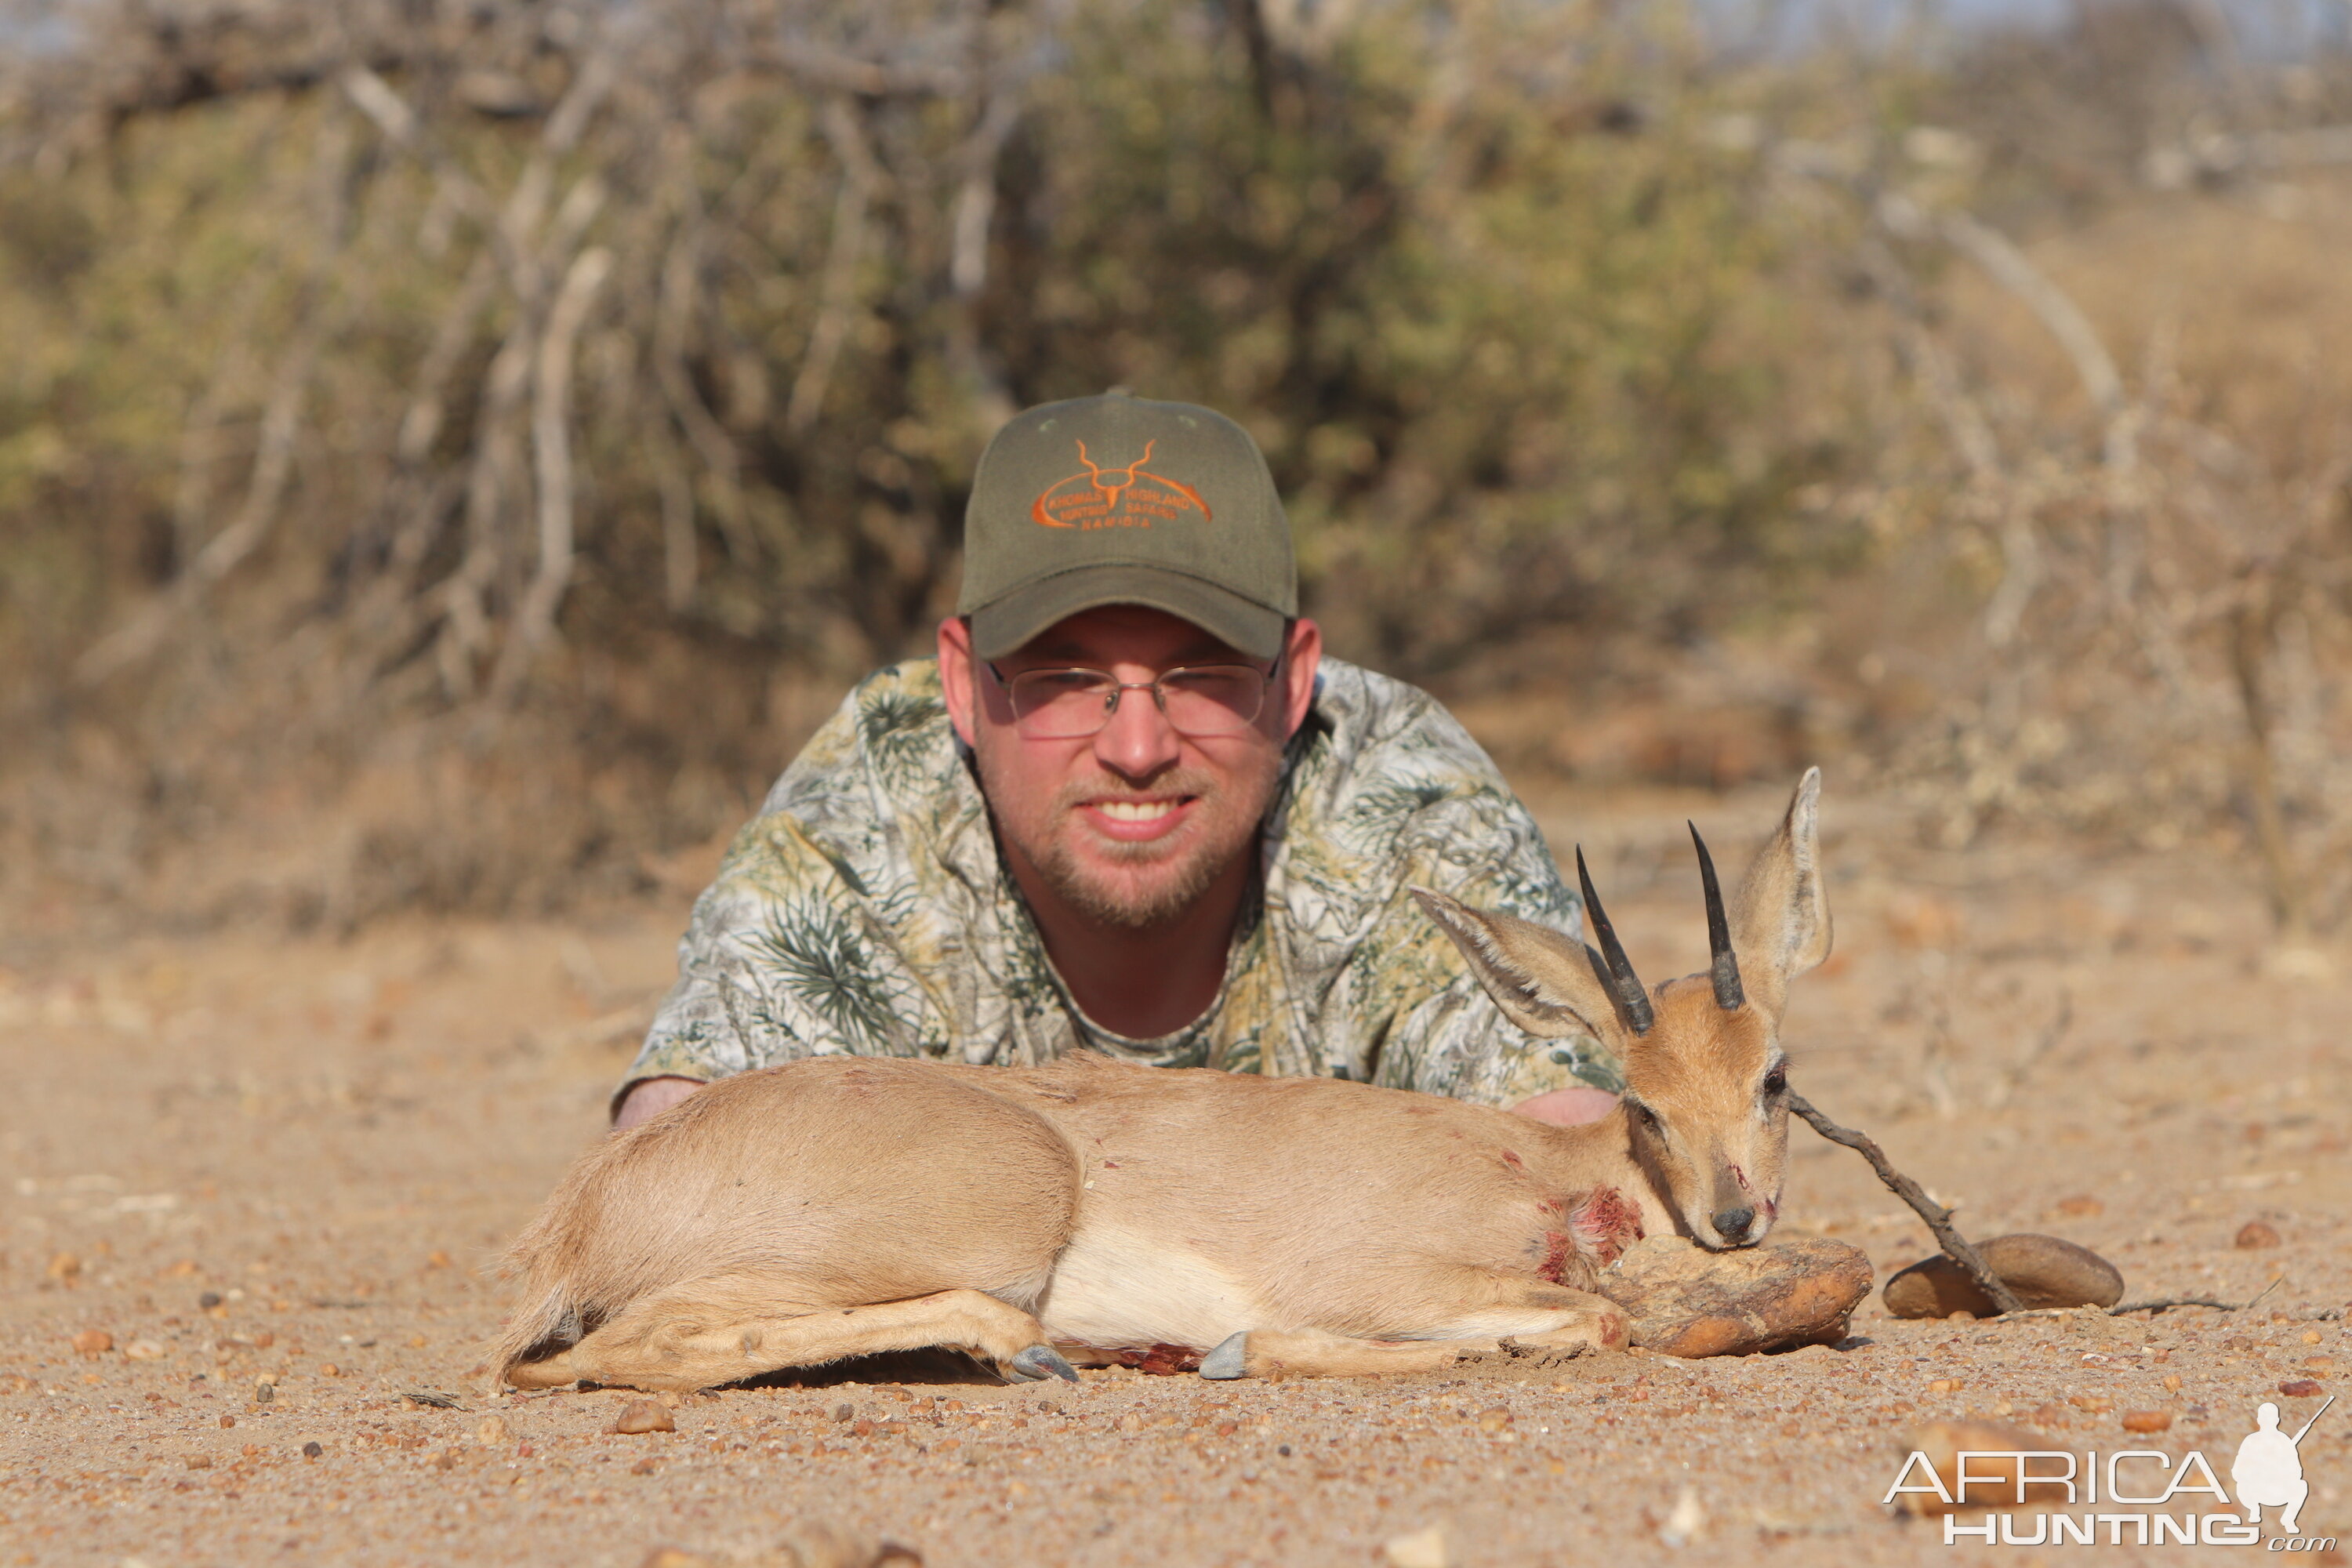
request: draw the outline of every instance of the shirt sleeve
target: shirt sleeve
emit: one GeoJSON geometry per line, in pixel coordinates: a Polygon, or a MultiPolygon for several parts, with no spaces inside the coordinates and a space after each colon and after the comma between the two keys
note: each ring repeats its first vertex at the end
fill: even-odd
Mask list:
{"type": "Polygon", "coordinates": [[[679,972],[616,1096],[647,1077],[677,1076],[708,1080],[813,1055],[909,1056],[934,1052],[940,1030],[934,1004],[900,952],[887,892],[877,895],[872,859],[887,855],[891,826],[865,786],[859,744],[861,718],[855,697],[812,741],[771,794],[766,809],[737,836],[711,885],[698,899],[679,949],[679,972]]]}
{"type": "MultiPolygon", "coordinates": [[[[1453,942],[1401,886],[1359,951],[1369,1015],[1390,1020],[1373,1067],[1374,1082],[1507,1108],[1554,1089],[1588,1086],[1621,1093],[1622,1078],[1612,1054],[1590,1032],[1539,1038],[1518,1027],[1499,1010],[1453,942]]],[[[1507,797],[1474,803],[1473,822],[1411,859],[1405,883],[1442,890],[1475,908],[1512,914],[1561,930],[1573,929],[1580,917],[1579,901],[1561,886],[1552,857],[1525,809],[1507,797]]]]}
{"type": "Polygon", "coordinates": [[[1410,896],[1415,885],[1446,893],[1475,908],[1507,913],[1561,931],[1578,930],[1582,913],[1535,821],[1470,735],[1425,692],[1352,670],[1329,693],[1337,721],[1323,777],[1315,784],[1313,841],[1294,846],[1285,889],[1295,910],[1349,912],[1326,923],[1351,938],[1317,1026],[1325,1064],[1382,1085],[1508,1107],[1553,1089],[1583,1086],[1620,1091],[1622,1079],[1612,1053],[1590,1033],[1538,1039],[1505,1017],[1450,940],[1410,896]]]}

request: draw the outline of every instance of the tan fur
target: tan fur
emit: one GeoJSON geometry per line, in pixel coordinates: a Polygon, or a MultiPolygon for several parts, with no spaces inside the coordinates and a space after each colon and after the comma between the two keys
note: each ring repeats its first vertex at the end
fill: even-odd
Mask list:
{"type": "Polygon", "coordinates": [[[1624,1316],[1590,1287],[1631,1226],[1724,1246],[1712,1216],[1748,1203],[1760,1237],[1778,1203],[1786,1109],[1759,1088],[1773,1062],[1786,979],[1827,953],[1810,773],[1743,889],[1735,936],[1751,1001],[1726,1014],[1701,976],[1657,987],[1655,1026],[1637,1038],[1621,1027],[1572,939],[1428,893],[1417,895],[1461,946],[1507,1013],[1542,1035],[1591,1026],[1616,1046],[1630,1102],[1588,1126],[1559,1128],[1494,1108],[1347,1082],[1129,1067],[1088,1055],[1021,1070],[896,1059],[818,1058],[718,1081],[643,1126],[614,1133],[576,1164],[509,1255],[525,1279],[523,1302],[493,1354],[494,1378],[541,1387],[575,1380],[681,1390],[884,1350],[949,1344],[1003,1365],[1055,1340],[1089,1349],[1214,1344],[1247,1332],[1246,1370],[1340,1373],[1438,1364],[1507,1338],[1542,1349],[1623,1342],[1624,1316]]]}

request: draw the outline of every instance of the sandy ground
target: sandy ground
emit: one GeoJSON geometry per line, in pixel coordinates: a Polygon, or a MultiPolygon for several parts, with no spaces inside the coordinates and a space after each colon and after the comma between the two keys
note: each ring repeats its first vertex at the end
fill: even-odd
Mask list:
{"type": "MultiPolygon", "coordinates": [[[[659,1546],[745,1563],[813,1521],[911,1545],[930,1563],[1382,1563],[1387,1542],[1435,1526],[1455,1566],[1696,1559],[1846,1563],[2014,1560],[1881,1507],[1911,1426],[1939,1415],[2003,1415],[2074,1449],[2203,1450],[2221,1471],[2266,1397],[2299,1426],[2320,1400],[2277,1391],[2301,1379],[2335,1390],[2352,1365],[2345,1115],[2352,971],[2342,952],[2268,953],[2247,879],[2211,852],[2099,859],[2047,841],[1922,851],[1884,814],[1832,796],[1827,810],[1839,952],[1799,986],[1788,1030],[1799,1088],[1834,1117],[1869,1129],[1978,1236],[2042,1229],[2095,1247],[2126,1271],[2128,1296],[2267,1296],[2254,1311],[1906,1323],[1867,1303],[1843,1346],[1706,1363],[1606,1354],[1533,1373],[1480,1364],[1426,1378],[1265,1384],[1091,1372],[1077,1388],[856,1380],[685,1399],[671,1434],[608,1435],[622,1395],[572,1393],[486,1401],[471,1374],[503,1303],[488,1261],[601,1122],[605,1098],[668,971],[683,905],[624,910],[565,925],[443,924],[378,929],[345,943],[219,936],[96,946],[0,946],[0,1563],[642,1563],[659,1546]],[[2171,1413],[2155,1437],[2126,1434],[2124,1413],[2171,1413]],[[414,1404],[411,1390],[455,1394],[455,1409],[414,1404]],[[2259,1219],[2278,1245],[2234,1244],[2259,1219]]],[[[1761,833],[1778,802],[1644,798],[1549,802],[1547,826],[1582,837],[1637,963],[1651,978],[1700,966],[1705,944],[1681,816],[1696,814],[1722,852],[1761,833]]],[[[1853,1240],[1885,1273],[1925,1255],[1927,1234],[1853,1155],[1795,1130],[1785,1224],[1853,1240]]],[[[2352,1535],[2352,1406],[2337,1406],[2305,1440],[2306,1536],[2352,1535]]],[[[2208,1559],[2217,1548],[2101,1546],[2103,1560],[2208,1559]]]]}

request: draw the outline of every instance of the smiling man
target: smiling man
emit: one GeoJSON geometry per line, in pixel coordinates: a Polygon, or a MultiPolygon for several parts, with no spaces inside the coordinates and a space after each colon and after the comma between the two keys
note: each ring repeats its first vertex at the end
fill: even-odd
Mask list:
{"type": "Polygon", "coordinates": [[[937,657],[884,668],[863,682],[781,778],[695,908],[679,975],[614,1103],[618,1126],[645,1120],[715,1078],[814,1054],[922,1056],[974,1063],[1030,1064],[1084,1048],[1150,1065],[1349,1078],[1501,1105],[1562,1123],[1594,1119],[1613,1103],[1617,1069],[1594,1040],[1537,1040],[1507,1021],[1406,889],[1414,884],[1570,931],[1581,914],[1535,826],[1474,741],[1424,692],[1322,654],[1318,628],[1299,616],[1289,527],[1261,453],[1242,428],[1210,409],[1112,395],[1036,407],[1011,421],[982,455],[967,511],[966,574],[958,615],[940,626],[937,657]]]}

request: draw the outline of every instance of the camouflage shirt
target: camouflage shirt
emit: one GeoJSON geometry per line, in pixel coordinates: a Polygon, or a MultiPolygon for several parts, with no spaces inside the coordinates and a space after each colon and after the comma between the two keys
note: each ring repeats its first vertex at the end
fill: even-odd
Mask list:
{"type": "Polygon", "coordinates": [[[1580,912],[1538,828],[1478,746],[1432,697],[1402,682],[1327,658],[1310,717],[1288,747],[1283,785],[1264,826],[1260,885],[1234,935],[1220,994],[1194,1023],[1156,1040],[1120,1037],[1085,1018],[1054,970],[1017,888],[1003,868],[982,791],[945,710],[935,660],[913,660],[876,673],[859,685],[772,789],[761,814],[738,835],[680,943],[680,973],[624,1084],[663,1074],[709,1079],[816,1053],[924,1057],[972,1063],[1035,1064],[1083,1047],[1143,1064],[1349,1078],[1503,1106],[1572,1084],[1620,1088],[1616,1064],[1591,1037],[1539,1041],[1502,1017],[1443,933],[1405,894],[1415,883],[1562,929],[1575,929],[1580,912]]]}

